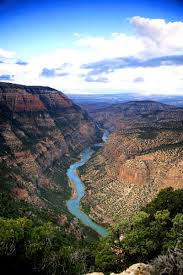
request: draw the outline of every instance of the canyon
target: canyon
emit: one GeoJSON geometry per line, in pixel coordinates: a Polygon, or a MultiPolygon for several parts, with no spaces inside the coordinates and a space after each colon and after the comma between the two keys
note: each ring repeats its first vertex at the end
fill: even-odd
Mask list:
{"type": "MultiPolygon", "coordinates": [[[[34,259],[38,260],[37,271],[40,267],[40,257],[42,257],[41,267],[46,274],[53,274],[52,269],[58,270],[58,274],[89,274],[95,270],[101,272],[92,274],[141,274],[153,274],[155,268],[159,268],[158,258],[149,265],[149,260],[163,253],[159,248],[165,244],[169,244],[165,237],[174,229],[174,224],[181,219],[182,190],[165,189],[157,196],[160,190],[171,186],[175,189],[182,189],[183,185],[183,108],[172,106],[149,100],[133,101],[107,106],[91,105],[85,110],[77,105],[63,93],[49,87],[33,86],[27,86],[0,82],[0,211],[2,231],[1,238],[5,250],[12,241],[16,244],[15,253],[6,257],[10,263],[14,259],[19,271],[22,267],[22,255],[26,255],[28,244],[33,255],[29,255],[30,263],[26,266],[27,270],[35,270],[34,259]],[[160,207],[154,213],[148,214],[148,202],[151,210],[160,207]],[[166,229],[167,221],[172,227],[166,229]],[[106,237],[98,239],[100,235],[106,237]],[[129,221],[124,223],[124,218],[129,221]]],[[[168,240],[172,241],[171,234],[168,240]]]]}
{"type": "MultiPolygon", "coordinates": [[[[134,101],[112,105],[94,110],[90,109],[89,114],[77,105],[61,92],[48,87],[26,86],[0,82],[0,140],[1,148],[0,152],[1,190],[8,188],[9,192],[18,200],[23,201],[39,209],[46,210],[58,224],[68,224],[68,212],[65,201],[69,198],[71,191],[67,183],[66,170],[73,161],[77,160],[76,156],[85,148],[101,140],[101,134],[100,127],[108,129],[111,134],[105,146],[99,149],[81,169],[81,179],[86,186],[86,194],[82,202],[82,206],[97,223],[107,225],[112,223],[119,218],[129,218],[136,212],[152,200],[161,189],[170,186],[181,189],[183,185],[183,109],[149,100],[134,101]]],[[[74,227],[77,224],[77,220],[74,220],[74,227]]]]}
{"type": "Polygon", "coordinates": [[[130,219],[133,215],[154,198],[161,189],[171,186],[176,189],[183,188],[183,109],[168,105],[152,101],[133,101],[131,102],[119,104],[93,111],[90,111],[90,114],[96,122],[109,130],[111,134],[104,148],[94,156],[90,160],[81,171],[83,181],[87,187],[86,197],[83,200],[83,207],[88,207],[91,219],[92,218],[99,223],[106,224],[111,224],[122,218],[130,219]]]}
{"type": "Polygon", "coordinates": [[[95,142],[100,138],[101,134],[93,121],[84,110],[75,104],[66,96],[61,92],[48,87],[32,86],[27,86],[0,82],[0,180],[0,186],[1,192],[8,192],[16,199],[31,205],[37,209],[42,209],[48,212],[59,224],[63,224],[67,221],[65,201],[66,197],[70,196],[70,190],[67,184],[67,179],[65,174],[66,168],[69,164],[83,148],[95,142]]]}

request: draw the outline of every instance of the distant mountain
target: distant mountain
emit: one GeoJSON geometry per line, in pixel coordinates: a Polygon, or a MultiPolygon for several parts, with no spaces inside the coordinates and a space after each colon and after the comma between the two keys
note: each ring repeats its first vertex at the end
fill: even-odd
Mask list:
{"type": "Polygon", "coordinates": [[[109,106],[113,104],[123,103],[131,101],[139,101],[146,100],[157,101],[166,104],[173,105],[179,107],[183,107],[183,96],[177,95],[178,96],[168,95],[153,95],[149,96],[143,95],[136,93],[118,93],[114,94],[68,94],[69,98],[70,98],[76,103],[81,106],[83,106],[86,110],[91,111],[97,109],[98,109],[109,106]]]}
{"type": "Polygon", "coordinates": [[[183,126],[183,120],[182,122],[183,114],[183,108],[178,108],[172,105],[169,105],[153,101],[147,100],[141,101],[131,101],[126,103],[116,104],[111,105],[107,107],[101,108],[97,110],[92,110],[89,112],[95,121],[99,123],[111,131],[127,128],[151,127],[160,128],[164,127],[165,128],[178,128],[183,126]]]}

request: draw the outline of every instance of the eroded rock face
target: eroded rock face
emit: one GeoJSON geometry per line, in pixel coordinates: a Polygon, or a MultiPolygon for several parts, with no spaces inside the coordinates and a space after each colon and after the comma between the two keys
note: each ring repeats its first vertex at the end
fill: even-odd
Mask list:
{"type": "Polygon", "coordinates": [[[133,101],[125,103],[111,105],[110,107],[103,108],[92,111],[93,110],[89,111],[90,115],[92,116],[94,120],[101,124],[112,132],[117,130],[130,129],[138,129],[139,127],[148,128],[150,124],[151,127],[160,128],[165,127],[169,128],[170,127],[182,127],[183,108],[176,108],[178,107],[168,105],[153,101],[143,100],[145,101],[133,101]]]}
{"type": "Polygon", "coordinates": [[[41,185],[47,188],[56,188],[55,184],[49,180],[43,173],[56,162],[66,155],[79,152],[83,148],[97,139],[98,131],[93,121],[81,108],[76,105],[61,92],[47,87],[26,86],[0,82],[0,156],[1,172],[7,171],[5,176],[10,177],[18,184],[12,190],[15,195],[20,199],[40,205],[44,206],[44,201],[40,202],[37,192],[37,187],[41,185]]]}
{"type": "Polygon", "coordinates": [[[116,274],[114,273],[109,274],[111,275],[149,275],[153,274],[154,270],[154,268],[150,265],[149,265],[142,263],[139,263],[135,264],[131,266],[126,270],[121,273],[116,274]]]}
{"type": "MultiPolygon", "coordinates": [[[[131,266],[126,270],[121,273],[110,273],[110,275],[152,275],[154,271],[154,270],[153,266],[146,264],[142,263],[138,263],[136,264],[135,264],[131,266]]],[[[104,273],[99,272],[95,272],[93,273],[89,273],[85,275],[104,275],[104,273]]]]}
{"type": "MultiPolygon", "coordinates": [[[[124,218],[129,218],[142,207],[152,200],[162,188],[171,186],[174,188],[183,188],[183,127],[181,127],[183,119],[183,114],[182,109],[176,109],[176,118],[172,114],[172,109],[171,105],[169,112],[166,104],[165,107],[167,115],[164,113],[163,123],[159,121],[156,126],[154,110],[155,107],[153,103],[153,108],[148,111],[154,119],[150,120],[148,118],[144,126],[144,120],[141,125],[141,120],[136,117],[138,113],[139,108],[133,115],[134,119],[130,121],[131,128],[127,129],[119,130],[111,134],[107,143],[102,150],[86,164],[82,177],[87,187],[87,194],[83,202],[90,206],[90,216],[98,222],[106,224],[113,223],[117,217],[124,218]],[[135,121],[138,121],[137,128],[135,126],[135,121]],[[167,122],[165,127],[164,121],[167,122]],[[146,127],[148,122],[148,128],[146,127]]],[[[146,117],[148,117],[147,108],[146,109],[146,117]]],[[[123,122],[127,125],[126,118],[123,122]]],[[[144,103],[142,103],[142,111],[143,109],[144,103]]]]}

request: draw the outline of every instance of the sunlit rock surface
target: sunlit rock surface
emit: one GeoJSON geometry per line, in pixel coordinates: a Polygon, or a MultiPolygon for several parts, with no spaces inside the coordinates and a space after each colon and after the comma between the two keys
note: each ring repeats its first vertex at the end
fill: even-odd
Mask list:
{"type": "Polygon", "coordinates": [[[45,207],[45,201],[38,196],[38,187],[41,186],[52,189],[56,189],[61,188],[47,178],[44,173],[48,168],[52,168],[55,162],[80,151],[86,146],[96,141],[98,133],[98,129],[96,128],[95,124],[85,111],[76,105],[67,97],[63,93],[48,87],[26,86],[0,82],[0,173],[9,178],[15,182],[15,186],[12,187],[12,193],[20,199],[35,204],[40,207],[45,207]]]}
{"type": "MultiPolygon", "coordinates": [[[[115,116],[118,121],[120,117],[120,124],[124,129],[116,129],[110,136],[102,151],[96,154],[86,165],[82,173],[82,179],[87,187],[86,197],[84,198],[83,203],[89,205],[90,209],[90,216],[99,223],[112,223],[117,218],[129,218],[142,207],[152,200],[162,188],[171,186],[174,188],[183,188],[183,109],[152,102],[142,102],[138,102],[122,104],[118,109],[111,106],[110,111],[119,110],[112,115],[107,114],[105,119],[103,113],[104,125],[112,120],[115,116]]],[[[113,125],[116,127],[115,119],[113,125]]]]}

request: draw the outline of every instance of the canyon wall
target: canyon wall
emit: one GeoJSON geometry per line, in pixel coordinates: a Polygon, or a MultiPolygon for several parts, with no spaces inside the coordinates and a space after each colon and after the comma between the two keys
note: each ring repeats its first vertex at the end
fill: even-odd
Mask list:
{"type": "MultiPolygon", "coordinates": [[[[175,188],[183,188],[183,129],[182,125],[183,117],[183,109],[178,108],[153,102],[135,102],[121,106],[123,110],[112,116],[108,119],[108,114],[106,114],[106,120],[103,112],[103,125],[112,124],[108,127],[112,132],[112,127],[119,128],[115,132],[111,134],[108,141],[102,150],[95,155],[87,164],[82,172],[82,178],[87,187],[87,194],[83,201],[84,205],[88,205],[90,209],[90,216],[98,222],[106,224],[112,223],[117,218],[129,218],[142,207],[152,200],[161,189],[171,186],[175,188]],[[116,125],[115,117],[118,122],[120,118],[120,123],[116,125]]],[[[98,118],[98,113],[94,116],[98,118]]],[[[102,118],[100,112],[99,117],[102,118]]],[[[101,123],[99,118],[98,122],[101,123]]]]}
{"type": "Polygon", "coordinates": [[[40,197],[39,187],[42,187],[57,190],[62,188],[47,177],[44,173],[55,164],[58,160],[62,161],[65,157],[69,157],[81,151],[86,146],[96,141],[100,134],[93,121],[86,112],[76,105],[67,97],[61,92],[48,87],[26,86],[0,82],[0,159],[1,191],[4,187],[6,179],[15,183],[11,186],[11,190],[16,197],[23,200],[34,204],[40,207],[46,207],[46,201],[40,197]]]}
{"type": "Polygon", "coordinates": [[[183,113],[183,108],[178,108],[174,106],[168,105],[153,101],[132,101],[127,103],[115,104],[108,107],[97,109],[92,109],[88,111],[91,116],[94,120],[100,124],[105,128],[109,129],[112,133],[117,130],[130,129],[146,128],[145,127],[161,128],[163,127],[165,128],[182,127],[183,125],[182,121],[183,113]]]}

